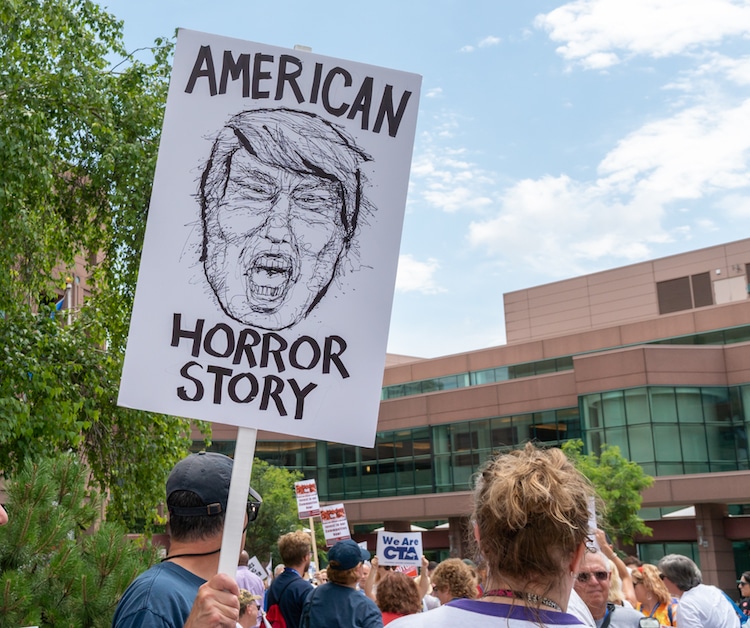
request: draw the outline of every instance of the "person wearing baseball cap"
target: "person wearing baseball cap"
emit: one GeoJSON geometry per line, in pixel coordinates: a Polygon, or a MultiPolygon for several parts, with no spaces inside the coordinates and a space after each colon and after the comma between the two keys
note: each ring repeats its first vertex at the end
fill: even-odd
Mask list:
{"type": "MultiPolygon", "coordinates": [[[[117,607],[113,621],[113,628],[196,628],[203,626],[226,626],[234,628],[239,617],[240,603],[238,599],[239,589],[233,577],[217,573],[233,464],[232,458],[216,453],[199,452],[188,456],[176,464],[168,477],[166,486],[168,519],[167,529],[170,539],[169,551],[163,561],[137,577],[124,593],[117,607]]],[[[254,490],[250,489],[247,506],[246,525],[256,519],[262,499],[254,490]]]]}
{"type": "Polygon", "coordinates": [[[337,627],[374,628],[382,628],[383,624],[381,612],[375,603],[357,590],[357,584],[362,574],[363,563],[370,559],[370,553],[350,539],[337,542],[329,551],[327,571],[329,581],[311,591],[304,604],[300,628],[333,628],[337,627]]]}

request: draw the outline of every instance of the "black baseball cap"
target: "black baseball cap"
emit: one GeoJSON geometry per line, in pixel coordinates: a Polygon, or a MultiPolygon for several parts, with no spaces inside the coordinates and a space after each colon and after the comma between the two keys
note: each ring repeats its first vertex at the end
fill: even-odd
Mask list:
{"type": "MultiPolygon", "coordinates": [[[[171,514],[182,516],[210,516],[226,513],[232,472],[233,460],[222,454],[206,451],[191,454],[176,464],[168,477],[166,487],[168,509],[171,514]],[[187,507],[170,506],[168,501],[175,491],[186,491],[194,493],[203,502],[203,506],[187,507]]],[[[257,516],[262,498],[250,487],[248,498],[248,511],[249,521],[253,521],[257,516]]]]}

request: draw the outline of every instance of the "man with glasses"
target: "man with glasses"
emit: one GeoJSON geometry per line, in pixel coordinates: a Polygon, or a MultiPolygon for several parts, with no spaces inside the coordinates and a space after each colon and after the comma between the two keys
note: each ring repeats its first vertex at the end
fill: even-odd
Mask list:
{"type": "MultiPolygon", "coordinates": [[[[217,573],[230,486],[233,460],[221,454],[202,452],[190,455],[177,463],[169,475],[166,486],[168,516],[169,550],[162,562],[152,567],[134,580],[125,592],[115,612],[112,628],[196,628],[204,626],[236,626],[240,609],[238,585],[232,576],[217,573]]],[[[257,516],[262,499],[250,488],[245,524],[252,522],[257,516]]]]}
{"type": "Polygon", "coordinates": [[[680,628],[737,628],[740,624],[738,614],[733,604],[727,595],[715,586],[702,584],[702,575],[696,564],[690,559],[681,555],[671,554],[662,558],[658,564],[661,579],[670,593],[679,598],[678,613],[678,623],[680,628]]]}
{"type": "Polygon", "coordinates": [[[609,560],[600,552],[585,554],[574,583],[574,590],[583,600],[591,613],[598,628],[638,628],[639,621],[644,615],[632,608],[608,603],[609,592],[611,577],[609,560]]]}

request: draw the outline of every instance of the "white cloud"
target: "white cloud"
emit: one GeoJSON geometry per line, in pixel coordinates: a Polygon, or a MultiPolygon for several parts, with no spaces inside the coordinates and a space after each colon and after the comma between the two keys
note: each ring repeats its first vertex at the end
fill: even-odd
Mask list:
{"type": "Polygon", "coordinates": [[[750,192],[750,114],[749,99],[734,107],[703,104],[685,109],[671,117],[649,123],[620,141],[599,164],[597,178],[591,181],[577,181],[565,175],[523,180],[506,190],[498,203],[499,211],[494,217],[471,222],[468,238],[471,245],[507,259],[515,259],[532,269],[552,276],[568,276],[588,272],[598,262],[634,262],[649,257],[651,245],[716,229],[716,221],[701,219],[691,225],[691,213],[683,210],[683,203],[697,201],[722,209],[730,216],[747,218],[750,214],[750,202],[742,195],[750,192]],[[668,219],[681,221],[667,228],[668,219]]]}
{"type": "Polygon", "coordinates": [[[501,38],[494,36],[487,36],[478,42],[478,46],[481,48],[495,46],[501,44],[501,38]]]}
{"type": "Polygon", "coordinates": [[[750,32],[750,6],[744,1],[729,0],[574,0],[548,13],[537,16],[534,25],[547,31],[551,40],[562,43],[556,51],[566,59],[591,69],[605,68],[619,63],[622,56],[643,55],[656,58],[684,53],[699,45],[713,45],[730,36],[747,36],[750,32]]]}
{"type": "Polygon", "coordinates": [[[416,147],[411,169],[410,188],[410,196],[414,201],[415,197],[427,202],[431,206],[450,213],[459,211],[482,212],[493,205],[494,176],[484,171],[470,159],[465,149],[453,146],[456,136],[460,133],[461,121],[456,115],[442,114],[429,132],[422,133],[416,147]]]}
{"type": "Polygon", "coordinates": [[[490,35],[485,37],[480,40],[475,44],[469,44],[462,46],[459,50],[460,53],[470,53],[474,52],[478,48],[485,48],[495,46],[501,44],[501,39],[498,37],[490,35]]]}
{"type": "Polygon", "coordinates": [[[396,291],[401,292],[419,292],[427,295],[445,292],[445,289],[439,286],[435,279],[435,275],[440,266],[436,259],[430,258],[423,262],[416,260],[411,254],[401,254],[399,260],[396,281],[396,291]]]}
{"type": "Polygon", "coordinates": [[[443,93],[443,89],[439,87],[437,88],[433,88],[429,90],[425,93],[425,97],[428,98],[437,98],[442,97],[443,93]]]}

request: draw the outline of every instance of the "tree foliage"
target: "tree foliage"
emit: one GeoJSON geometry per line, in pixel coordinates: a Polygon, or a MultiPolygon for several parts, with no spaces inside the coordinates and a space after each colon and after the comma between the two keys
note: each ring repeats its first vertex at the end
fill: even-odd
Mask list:
{"type": "Polygon", "coordinates": [[[245,547],[250,556],[256,556],[264,565],[271,556],[274,565],[280,562],[277,545],[278,538],[283,534],[303,527],[304,522],[300,522],[297,511],[294,483],[304,478],[299,471],[291,471],[270,465],[256,457],[253,463],[251,485],[261,496],[263,500],[258,517],[248,528],[245,547]]]}
{"type": "Polygon", "coordinates": [[[163,495],[164,480],[172,464],[186,453],[190,434],[187,420],[118,408],[116,400],[165,102],[172,42],[157,41],[147,63],[128,56],[122,42],[122,24],[90,0],[0,0],[0,219],[0,257],[4,271],[0,277],[0,469],[8,474],[21,468],[26,460],[70,449],[87,461],[99,486],[110,494],[109,518],[150,525],[163,495]],[[93,293],[71,325],[62,325],[49,309],[77,258],[87,260],[93,293]]]}
{"type": "Polygon", "coordinates": [[[82,628],[110,626],[118,599],[135,576],[149,567],[156,559],[156,552],[150,545],[140,546],[126,538],[124,526],[107,521],[92,532],[91,527],[98,520],[100,504],[98,493],[87,485],[88,471],[73,454],[61,454],[55,457],[34,462],[27,459],[18,475],[10,478],[7,484],[9,523],[0,529],[0,628],[32,625],[82,628]]]}
{"type": "Polygon", "coordinates": [[[641,492],[653,484],[653,478],[647,475],[637,463],[628,460],[621,455],[619,447],[603,445],[600,454],[590,453],[582,454],[584,443],[580,440],[564,442],[562,449],[575,465],[593,484],[604,506],[604,512],[598,514],[598,523],[612,538],[633,544],[636,534],[650,535],[652,531],[638,515],[642,500],[641,492]]]}

